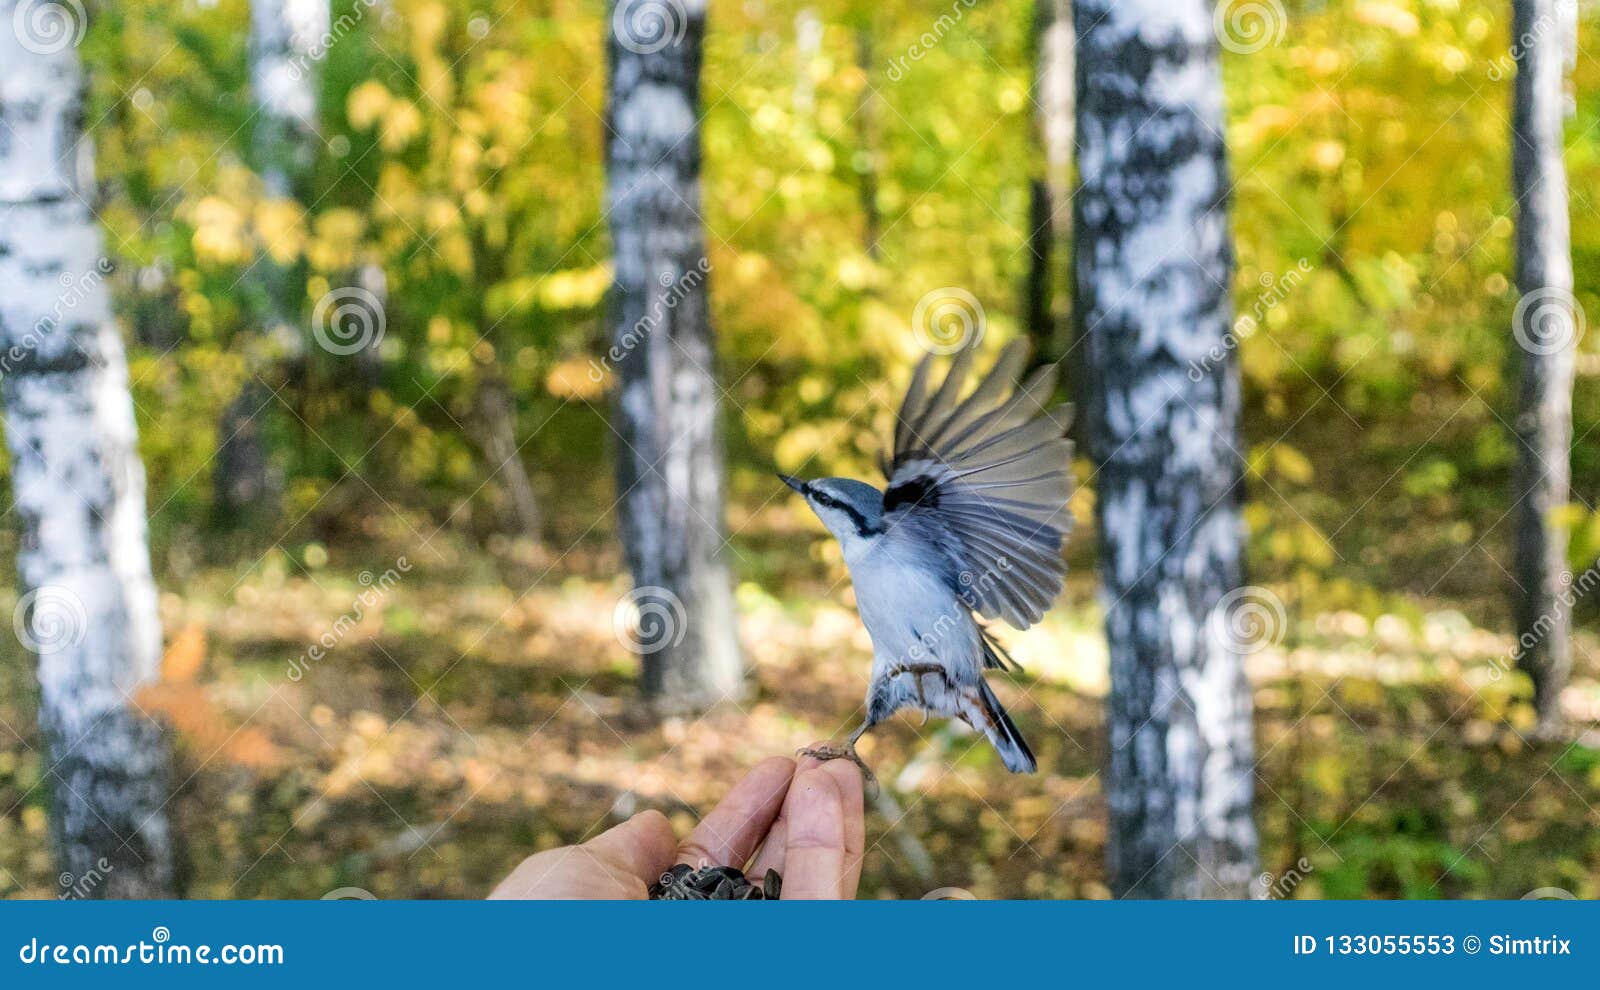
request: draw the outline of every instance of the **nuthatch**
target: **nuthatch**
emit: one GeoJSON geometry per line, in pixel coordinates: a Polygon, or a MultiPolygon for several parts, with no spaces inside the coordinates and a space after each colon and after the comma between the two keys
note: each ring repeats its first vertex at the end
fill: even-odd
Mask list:
{"type": "Polygon", "coordinates": [[[866,770],[854,748],[862,734],[904,707],[961,719],[988,737],[1011,772],[1034,772],[1035,756],[985,680],[983,670],[1015,668],[1015,664],[973,614],[1025,629],[1040,620],[1061,590],[1066,569],[1061,552],[1070,519],[1065,507],[1071,488],[1071,443],[1063,437],[1071,407],[1046,408],[1055,387],[1055,367],[1046,365],[1018,386],[1028,349],[1019,342],[1005,349],[988,374],[969,395],[962,396],[974,353],[970,347],[958,352],[943,383],[929,395],[930,356],[918,366],[897,418],[892,459],[885,462],[886,491],[854,479],[830,478],[808,481],[780,475],[809,505],[840,543],[874,652],[864,723],[845,744],[802,751],[822,759],[849,758],[866,770]]]}

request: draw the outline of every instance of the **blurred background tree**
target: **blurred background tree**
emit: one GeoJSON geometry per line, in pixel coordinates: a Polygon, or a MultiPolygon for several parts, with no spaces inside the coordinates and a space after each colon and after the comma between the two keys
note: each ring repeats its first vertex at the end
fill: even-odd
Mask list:
{"type": "Polygon", "coordinates": [[[639,612],[643,690],[657,709],[698,710],[744,693],[723,519],[725,490],[716,340],[711,326],[707,279],[711,272],[701,214],[701,75],[707,9],[700,0],[676,4],[618,0],[612,4],[607,51],[609,70],[606,179],[613,249],[615,331],[604,364],[615,365],[614,429],[617,435],[617,522],[634,583],[632,599],[639,612]]]}
{"type": "Polygon", "coordinates": [[[157,680],[163,640],[146,532],[145,472],[140,457],[122,335],[113,317],[107,275],[113,268],[92,210],[94,145],[82,131],[84,77],[70,22],[28,21],[28,4],[0,2],[0,17],[19,27],[0,36],[0,277],[8,288],[0,307],[1,383],[9,464],[9,509],[17,521],[15,565],[20,578],[12,625],[19,647],[37,657],[37,722],[49,763],[51,842],[66,887],[92,874],[101,897],[172,898],[181,888],[175,837],[169,821],[170,753],[160,725],[138,706],[133,694],[157,680]]]}
{"type": "Polygon", "coordinates": [[[1512,30],[1516,67],[1512,114],[1512,191],[1517,203],[1516,285],[1521,297],[1512,317],[1512,335],[1522,353],[1515,416],[1517,451],[1512,490],[1516,536],[1513,548],[1513,610],[1521,652],[1518,660],[1533,681],[1535,703],[1542,731],[1554,735],[1564,727],[1560,696],[1567,683],[1571,662],[1571,625],[1568,605],[1559,599],[1573,582],[1567,560],[1568,540],[1559,517],[1570,496],[1571,397],[1578,334],[1572,272],[1568,190],[1563,155],[1563,126],[1568,114],[1564,80],[1568,64],[1576,55],[1575,3],[1517,1],[1513,6],[1512,30]]]}

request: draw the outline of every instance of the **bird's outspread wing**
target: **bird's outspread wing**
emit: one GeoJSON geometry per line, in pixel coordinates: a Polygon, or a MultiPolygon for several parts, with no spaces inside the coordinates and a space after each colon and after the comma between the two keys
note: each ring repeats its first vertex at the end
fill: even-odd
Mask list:
{"type": "Polygon", "coordinates": [[[1028,353],[1025,343],[1012,342],[972,392],[963,395],[973,359],[971,347],[957,353],[942,384],[930,393],[931,356],[917,367],[896,424],[892,458],[884,467],[889,483],[885,495],[886,539],[920,541],[925,559],[937,560],[952,588],[974,611],[1024,630],[1039,620],[1060,592],[1066,568],[1060,552],[1071,518],[1065,507],[1071,488],[1071,444],[1063,435],[1071,416],[1070,406],[1044,407],[1054,394],[1055,366],[1044,366],[1019,384],[1028,353]]]}

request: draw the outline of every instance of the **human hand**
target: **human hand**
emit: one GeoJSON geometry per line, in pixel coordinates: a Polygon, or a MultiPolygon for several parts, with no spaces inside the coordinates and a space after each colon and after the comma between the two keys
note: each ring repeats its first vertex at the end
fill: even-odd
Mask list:
{"type": "Polygon", "coordinates": [[[756,857],[748,874],[760,878],[769,867],[782,875],[784,899],[853,898],[858,887],[864,843],[864,804],[860,772],[849,762],[775,758],[763,762],[744,777],[680,844],[666,818],[657,811],[645,811],[585,843],[539,853],[524,860],[490,895],[494,899],[646,899],[649,885],[676,862],[742,866],[756,857]]]}
{"type": "Polygon", "coordinates": [[[782,899],[790,900],[853,899],[857,893],[863,861],[865,833],[863,779],[858,766],[847,760],[820,761],[807,755],[799,760],[788,794],[747,874],[758,880],[771,868],[782,877],[782,899]]]}

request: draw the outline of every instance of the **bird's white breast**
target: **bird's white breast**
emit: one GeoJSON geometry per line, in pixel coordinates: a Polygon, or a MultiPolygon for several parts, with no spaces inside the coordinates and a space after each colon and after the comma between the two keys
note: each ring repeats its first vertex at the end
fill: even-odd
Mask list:
{"type": "Polygon", "coordinates": [[[977,662],[977,631],[969,612],[933,567],[911,555],[897,554],[892,544],[878,543],[861,553],[845,555],[855,590],[858,612],[874,644],[874,677],[883,667],[936,661],[949,666],[963,667],[977,662]]]}

